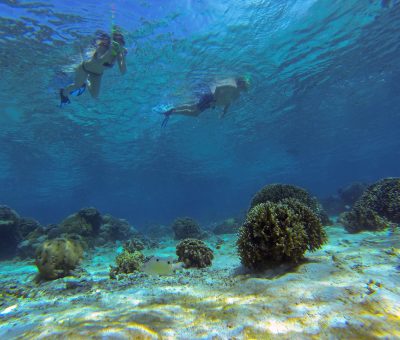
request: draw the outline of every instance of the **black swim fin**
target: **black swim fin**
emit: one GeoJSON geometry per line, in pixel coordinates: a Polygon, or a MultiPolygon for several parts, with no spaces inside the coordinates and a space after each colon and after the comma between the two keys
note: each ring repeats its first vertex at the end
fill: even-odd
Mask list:
{"type": "Polygon", "coordinates": [[[166,127],[169,120],[170,116],[174,110],[175,109],[171,109],[162,113],[166,116],[165,117],[161,125],[162,128],[166,127]]]}
{"type": "Polygon", "coordinates": [[[60,107],[62,107],[66,105],[66,104],[70,104],[70,101],[67,95],[66,97],[63,93],[63,89],[60,89],[60,93],[59,91],[60,97],[60,107]]]}

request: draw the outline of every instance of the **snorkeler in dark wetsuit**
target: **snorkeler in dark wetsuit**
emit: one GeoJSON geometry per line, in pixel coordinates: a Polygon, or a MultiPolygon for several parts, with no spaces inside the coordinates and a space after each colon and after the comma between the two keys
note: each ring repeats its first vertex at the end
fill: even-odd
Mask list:
{"type": "Polygon", "coordinates": [[[197,117],[202,112],[210,108],[223,107],[223,111],[220,116],[221,118],[225,116],[231,103],[239,98],[241,91],[247,91],[249,87],[249,80],[241,77],[236,79],[232,78],[226,79],[219,81],[211,88],[211,92],[201,96],[199,102],[192,104],[188,104],[177,107],[164,112],[165,118],[162,124],[162,127],[166,125],[170,116],[173,114],[178,114],[197,117]]]}
{"type": "Polygon", "coordinates": [[[126,64],[125,57],[128,51],[124,48],[125,42],[123,35],[119,31],[114,31],[111,38],[108,34],[104,33],[100,34],[97,41],[97,47],[91,59],[83,62],[76,68],[75,79],[74,83],[61,90],[60,91],[61,106],[70,103],[68,96],[69,94],[78,96],[82,94],[87,86],[92,98],[97,98],[99,94],[103,71],[112,67],[116,63],[118,64],[121,74],[126,74],[126,64]]]}

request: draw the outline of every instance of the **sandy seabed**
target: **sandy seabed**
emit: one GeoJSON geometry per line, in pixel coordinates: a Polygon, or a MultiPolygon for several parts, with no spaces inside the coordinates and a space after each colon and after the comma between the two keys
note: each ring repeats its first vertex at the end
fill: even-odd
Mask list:
{"type": "MultiPolygon", "coordinates": [[[[216,237],[207,241],[215,253],[212,267],[204,269],[180,269],[172,276],[151,276],[144,273],[136,273],[117,280],[109,280],[109,265],[114,263],[116,248],[101,248],[87,255],[82,265],[83,270],[78,277],[69,277],[38,285],[33,280],[37,271],[32,261],[12,261],[0,262],[0,339],[254,339],[400,339],[400,231],[366,232],[358,234],[348,234],[342,227],[334,225],[326,228],[329,238],[328,244],[318,251],[306,254],[306,261],[294,267],[283,266],[256,274],[247,272],[240,266],[235,247],[236,235],[222,235],[223,243],[220,249],[215,249],[216,237]]],[[[174,254],[176,241],[168,240],[161,243],[161,247],[145,254],[169,255],[174,254]]]]}

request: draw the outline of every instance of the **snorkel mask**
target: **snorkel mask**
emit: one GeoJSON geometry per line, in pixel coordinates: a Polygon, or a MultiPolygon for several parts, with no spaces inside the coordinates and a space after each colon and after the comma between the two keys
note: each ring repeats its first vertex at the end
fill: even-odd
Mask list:
{"type": "Polygon", "coordinates": [[[123,36],[122,33],[118,32],[119,31],[114,31],[112,35],[112,52],[114,56],[115,56],[124,51],[125,41],[123,36]]]}

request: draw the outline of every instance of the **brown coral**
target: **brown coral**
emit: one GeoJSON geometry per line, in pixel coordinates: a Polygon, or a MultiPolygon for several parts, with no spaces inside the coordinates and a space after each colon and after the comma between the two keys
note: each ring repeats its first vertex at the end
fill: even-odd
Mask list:
{"type": "Polygon", "coordinates": [[[285,262],[299,262],[303,257],[306,250],[314,251],[319,248],[326,240],[326,235],[319,219],[311,209],[298,201],[292,199],[288,199],[275,203],[269,201],[257,205],[251,209],[244,224],[239,231],[239,237],[237,242],[238,252],[242,263],[246,266],[253,269],[263,269],[271,264],[285,262]]]}
{"type": "Polygon", "coordinates": [[[197,239],[185,239],[178,244],[176,248],[176,253],[179,259],[179,261],[184,263],[186,268],[194,267],[199,268],[203,268],[212,265],[213,253],[211,249],[202,241],[197,239]]]}
{"type": "Polygon", "coordinates": [[[295,199],[299,201],[311,209],[320,219],[323,224],[327,225],[331,223],[328,216],[316,198],[311,196],[305,189],[293,185],[287,184],[281,184],[273,184],[267,185],[255,194],[251,202],[249,211],[258,204],[267,202],[268,201],[275,203],[282,201],[284,199],[291,198],[295,199]]]}
{"type": "Polygon", "coordinates": [[[52,280],[69,275],[72,270],[74,270],[79,263],[83,256],[83,248],[79,241],[70,239],[60,238],[46,241],[38,248],[35,263],[38,268],[40,277],[47,280],[52,280]]]}

